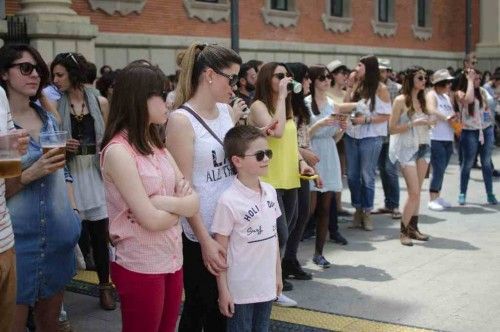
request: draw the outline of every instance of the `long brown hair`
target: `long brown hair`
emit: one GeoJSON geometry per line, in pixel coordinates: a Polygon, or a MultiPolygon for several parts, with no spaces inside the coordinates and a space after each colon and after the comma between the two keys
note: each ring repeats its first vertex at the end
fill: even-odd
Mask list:
{"type": "MultiPolygon", "coordinates": [[[[264,64],[258,73],[256,84],[255,94],[254,101],[259,100],[265,104],[270,114],[274,116],[276,105],[273,104],[273,98],[272,81],[275,69],[279,66],[283,66],[290,75],[290,71],[284,63],[270,62],[265,64],[264,64]]],[[[291,97],[289,93],[286,98],[286,118],[290,119],[293,117],[293,113],[291,103],[291,97]]]]}
{"type": "Polygon", "coordinates": [[[152,96],[157,95],[161,95],[165,88],[166,81],[166,77],[162,71],[156,66],[137,64],[130,64],[119,72],[114,85],[113,96],[111,100],[109,116],[102,144],[102,149],[106,146],[116,134],[123,130],[127,131],[129,143],[140,153],[146,155],[154,153],[152,147],[163,148],[164,146],[158,130],[158,126],[154,124],[149,124],[149,116],[147,104],[147,100],[152,96]]]}
{"type": "MultiPolygon", "coordinates": [[[[465,93],[467,91],[467,87],[468,81],[464,71],[459,76],[457,86],[457,91],[459,90],[465,93]]],[[[484,99],[483,101],[483,96],[481,93],[480,87],[476,88],[474,86],[474,96],[479,102],[480,107],[481,109],[486,101],[484,99]]],[[[469,116],[473,116],[474,114],[474,102],[469,104],[468,105],[468,112],[469,116]]],[[[478,70],[476,69],[472,69],[474,70],[476,74],[480,75],[482,73],[478,70]]],[[[458,105],[456,102],[456,106],[455,109],[458,109],[458,105]]]]}
{"type": "MultiPolygon", "coordinates": [[[[402,89],[402,93],[405,98],[405,104],[408,109],[408,117],[410,118],[414,115],[415,111],[413,104],[412,95],[412,91],[414,87],[414,78],[418,72],[423,72],[425,76],[426,72],[424,68],[419,66],[412,66],[406,70],[405,78],[404,79],[402,89]]],[[[422,112],[426,114],[430,114],[429,113],[426,107],[425,94],[424,90],[422,90],[417,93],[417,99],[420,105],[422,112]]]]}
{"type": "Polygon", "coordinates": [[[218,45],[211,45],[198,43],[194,43],[178,55],[177,60],[177,64],[181,67],[178,84],[176,90],[176,96],[174,108],[177,108],[193,97],[198,87],[201,73],[208,67],[220,71],[234,64],[241,65],[242,61],[240,56],[232,50],[218,45]]]}
{"type": "Polygon", "coordinates": [[[368,55],[361,58],[360,61],[365,67],[365,74],[363,79],[357,87],[353,94],[353,101],[358,101],[363,98],[370,101],[370,111],[373,112],[375,108],[376,99],[376,95],[380,81],[380,73],[379,69],[378,60],[374,55],[368,55]]]}

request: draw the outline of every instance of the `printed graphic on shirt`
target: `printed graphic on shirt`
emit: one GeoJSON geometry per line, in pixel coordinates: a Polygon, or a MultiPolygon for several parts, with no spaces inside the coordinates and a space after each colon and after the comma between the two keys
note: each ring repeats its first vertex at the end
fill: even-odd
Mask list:
{"type": "Polygon", "coordinates": [[[217,155],[217,151],[212,150],[212,154],[213,168],[207,171],[206,179],[206,183],[219,181],[219,180],[230,177],[235,174],[232,169],[225,155],[223,156],[217,155]]]}
{"type": "Polygon", "coordinates": [[[246,226],[246,237],[247,243],[256,243],[272,239],[276,237],[276,220],[269,220],[269,215],[277,215],[277,207],[275,202],[267,200],[267,201],[255,205],[249,208],[247,212],[242,217],[241,224],[246,226]]]}

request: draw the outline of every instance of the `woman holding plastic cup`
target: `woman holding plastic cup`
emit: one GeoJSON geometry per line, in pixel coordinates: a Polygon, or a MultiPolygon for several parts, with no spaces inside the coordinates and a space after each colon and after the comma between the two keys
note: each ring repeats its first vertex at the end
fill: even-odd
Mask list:
{"type": "Polygon", "coordinates": [[[82,222],[82,232],[79,245],[88,262],[91,247],[99,281],[100,301],[101,307],[106,310],[114,310],[116,306],[113,295],[113,288],[109,279],[108,222],[108,215],[105,201],[104,186],[99,164],[99,149],[104,133],[104,129],[108,111],[108,103],[106,99],[95,95],[92,89],[84,86],[87,61],[80,53],[59,53],[51,63],[51,70],[54,84],[58,87],[62,94],[58,102],[57,109],[61,119],[61,128],[69,132],[66,148],[69,169],[75,180],[74,190],[76,202],[82,222]]]}
{"type": "Polygon", "coordinates": [[[17,128],[25,129],[31,134],[27,154],[21,158],[22,168],[21,176],[6,181],[6,196],[14,231],[16,245],[17,283],[17,304],[13,331],[25,331],[29,306],[34,307],[36,327],[41,331],[56,331],[65,286],[75,274],[75,261],[74,250],[80,231],[80,223],[69,202],[65,180],[72,181],[69,175],[64,173],[65,157],[56,148],[43,154],[39,141],[39,135],[59,130],[54,117],[33,102],[40,94],[42,88],[48,80],[48,69],[39,53],[29,45],[8,45],[0,48],[0,83],[7,93],[14,122],[17,128]]]}

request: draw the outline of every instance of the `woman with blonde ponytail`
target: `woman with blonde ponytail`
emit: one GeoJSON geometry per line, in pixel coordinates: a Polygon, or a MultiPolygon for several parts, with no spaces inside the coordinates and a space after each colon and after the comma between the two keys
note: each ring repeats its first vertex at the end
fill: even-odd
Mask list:
{"type": "Polygon", "coordinates": [[[192,44],[189,48],[179,55],[177,60],[181,69],[174,105],[176,109],[168,119],[166,143],[181,171],[199,195],[200,201],[200,212],[193,217],[181,219],[183,231],[184,279],[185,301],[178,331],[225,331],[226,327],[225,317],[219,312],[216,276],[227,268],[225,249],[214,240],[210,231],[217,201],[222,192],[233,182],[234,174],[227,160],[221,143],[227,131],[234,126],[236,118],[228,104],[233,95],[233,89],[237,82],[241,58],[234,51],[218,45],[192,44]]]}

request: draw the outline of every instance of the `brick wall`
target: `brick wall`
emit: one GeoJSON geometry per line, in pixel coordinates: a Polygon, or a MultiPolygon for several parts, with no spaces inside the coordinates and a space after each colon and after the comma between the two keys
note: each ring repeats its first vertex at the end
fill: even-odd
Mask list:
{"type": "MultiPolygon", "coordinates": [[[[416,40],[410,27],[414,22],[414,0],[396,0],[395,16],[398,26],[396,36],[387,38],[373,34],[371,23],[374,11],[372,1],[362,0],[351,1],[352,7],[353,26],[350,32],[342,34],[333,33],[325,30],[321,18],[326,9],[326,0],[296,1],[300,15],[297,27],[287,28],[277,28],[265,24],[261,12],[265,0],[240,0],[240,38],[247,39],[272,40],[318,43],[326,43],[419,49],[441,51],[463,51],[465,42],[464,31],[465,10],[463,5],[458,6],[456,0],[434,0],[432,4],[432,18],[433,34],[431,39],[427,41],[416,40]]],[[[212,36],[230,38],[230,22],[204,23],[197,19],[189,19],[181,0],[148,0],[141,14],[132,13],[124,17],[117,14],[111,16],[101,11],[92,11],[87,0],[73,0],[72,8],[81,15],[89,16],[94,24],[98,25],[101,32],[133,33],[167,35],[212,36]]],[[[473,1],[473,46],[479,41],[479,1],[473,1]]],[[[12,14],[19,10],[19,0],[6,0],[6,13],[12,14]]]]}

